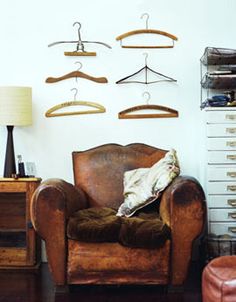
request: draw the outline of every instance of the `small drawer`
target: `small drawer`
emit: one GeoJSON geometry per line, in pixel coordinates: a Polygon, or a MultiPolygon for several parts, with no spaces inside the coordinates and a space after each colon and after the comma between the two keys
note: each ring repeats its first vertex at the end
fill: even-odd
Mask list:
{"type": "Polygon", "coordinates": [[[209,164],[236,164],[236,151],[208,151],[207,154],[207,160],[209,164]]]}
{"type": "Polygon", "coordinates": [[[234,222],[224,223],[221,222],[217,223],[209,223],[209,233],[212,233],[216,235],[222,235],[227,234],[231,236],[236,236],[236,223],[234,222]]]}
{"type": "Polygon", "coordinates": [[[226,182],[222,181],[223,182],[208,182],[207,185],[207,193],[211,195],[223,194],[227,194],[231,195],[235,194],[235,198],[236,196],[236,183],[235,181],[229,182],[231,181],[226,182]]]}
{"type": "Polygon", "coordinates": [[[213,150],[211,151],[218,150],[236,150],[236,138],[208,138],[207,141],[207,150],[213,150]]]}
{"type": "Polygon", "coordinates": [[[211,111],[206,112],[206,119],[207,123],[236,123],[236,111],[232,111],[234,110],[230,111],[219,111],[209,112],[211,111]]]}
{"type": "Polygon", "coordinates": [[[236,165],[222,166],[221,165],[213,166],[208,165],[207,172],[207,180],[210,181],[222,181],[235,180],[236,182],[236,165]]]}
{"type": "Polygon", "coordinates": [[[229,125],[225,124],[207,124],[206,127],[207,133],[207,137],[236,137],[236,124],[229,125]]]}
{"type": "Polygon", "coordinates": [[[231,209],[235,208],[236,211],[236,195],[209,195],[207,198],[207,202],[208,208],[227,208],[231,209]]]}
{"type": "MultiPolygon", "coordinates": [[[[209,221],[212,222],[230,222],[235,221],[236,223],[236,209],[210,209],[209,212],[209,221]]],[[[235,226],[236,228],[236,225],[235,226]]]]}

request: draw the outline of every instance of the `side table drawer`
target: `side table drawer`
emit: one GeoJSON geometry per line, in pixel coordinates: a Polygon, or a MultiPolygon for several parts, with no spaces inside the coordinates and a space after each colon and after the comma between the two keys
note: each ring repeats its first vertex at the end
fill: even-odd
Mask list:
{"type": "MultiPolygon", "coordinates": [[[[235,181],[229,182],[231,181],[226,182],[222,181],[223,182],[208,182],[207,185],[207,193],[210,194],[214,195],[221,194],[236,194],[236,183],[235,181]]],[[[236,195],[235,196],[236,198],[236,195]]]]}
{"type": "Polygon", "coordinates": [[[216,235],[220,235],[227,234],[231,236],[236,236],[236,224],[235,222],[232,222],[228,223],[210,223],[209,226],[209,233],[212,233],[216,235]]]}
{"type": "Polygon", "coordinates": [[[227,208],[231,209],[235,208],[236,210],[236,195],[209,195],[207,198],[208,208],[227,208]]]}

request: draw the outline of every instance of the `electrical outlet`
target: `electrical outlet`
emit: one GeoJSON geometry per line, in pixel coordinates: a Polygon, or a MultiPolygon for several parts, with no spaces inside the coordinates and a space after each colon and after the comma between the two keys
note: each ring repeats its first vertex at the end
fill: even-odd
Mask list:
{"type": "Polygon", "coordinates": [[[34,177],[36,174],[36,166],[34,162],[27,162],[25,163],[26,167],[26,175],[32,177],[34,177]]]}

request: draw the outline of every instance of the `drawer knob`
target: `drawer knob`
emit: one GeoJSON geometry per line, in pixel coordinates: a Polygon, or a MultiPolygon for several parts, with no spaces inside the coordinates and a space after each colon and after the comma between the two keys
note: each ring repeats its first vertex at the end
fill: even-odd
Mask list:
{"type": "Polygon", "coordinates": [[[230,160],[236,160],[236,155],[227,155],[227,159],[230,160]]]}
{"type": "Polygon", "coordinates": [[[228,185],[227,187],[227,191],[236,191],[236,185],[228,185]]]}
{"type": "Polygon", "coordinates": [[[235,207],[236,207],[236,199],[228,199],[227,201],[228,205],[235,207]]]}
{"type": "Polygon", "coordinates": [[[228,231],[234,233],[236,233],[236,227],[228,227],[228,231]]]}
{"type": "Polygon", "coordinates": [[[236,128],[226,128],[226,133],[233,134],[235,134],[236,132],[236,128]]]}
{"type": "Polygon", "coordinates": [[[228,213],[228,217],[234,219],[236,219],[236,213],[234,212],[230,212],[232,213],[228,213]]]}
{"type": "Polygon", "coordinates": [[[227,141],[226,144],[226,146],[231,147],[236,147],[236,141],[227,141]]]}
{"type": "Polygon", "coordinates": [[[236,120],[236,115],[228,114],[226,114],[225,117],[226,120],[236,120]]]}
{"type": "Polygon", "coordinates": [[[227,172],[227,176],[229,177],[236,178],[236,172],[227,172]]]}

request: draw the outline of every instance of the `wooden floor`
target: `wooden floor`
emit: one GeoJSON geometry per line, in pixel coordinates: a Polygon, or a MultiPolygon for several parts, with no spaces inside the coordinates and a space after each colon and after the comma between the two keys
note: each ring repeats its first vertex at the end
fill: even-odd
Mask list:
{"type": "Polygon", "coordinates": [[[163,289],[156,286],[114,286],[110,287],[106,286],[88,286],[72,287],[70,293],[57,295],[54,295],[54,288],[48,269],[47,264],[42,264],[37,273],[27,272],[0,272],[0,302],[82,302],[201,302],[201,272],[195,262],[191,267],[187,281],[183,292],[175,293],[166,293],[163,289]]]}

